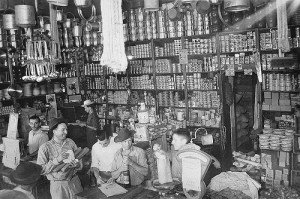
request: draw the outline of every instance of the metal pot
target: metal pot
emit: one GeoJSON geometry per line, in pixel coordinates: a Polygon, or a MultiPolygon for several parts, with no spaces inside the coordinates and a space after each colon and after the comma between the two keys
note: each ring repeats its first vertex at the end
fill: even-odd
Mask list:
{"type": "Polygon", "coordinates": [[[229,12],[235,12],[249,10],[250,8],[250,0],[224,0],[224,9],[229,12]]]}
{"type": "Polygon", "coordinates": [[[33,26],[36,24],[35,15],[35,10],[33,6],[27,5],[15,5],[15,19],[16,25],[25,28],[29,28],[27,27],[33,26]]]}
{"type": "Polygon", "coordinates": [[[74,4],[78,7],[81,8],[88,7],[92,5],[92,1],[90,0],[74,0],[74,4]]]}
{"type": "Polygon", "coordinates": [[[3,14],[3,28],[6,30],[18,29],[17,28],[15,24],[15,14],[3,14]]]}

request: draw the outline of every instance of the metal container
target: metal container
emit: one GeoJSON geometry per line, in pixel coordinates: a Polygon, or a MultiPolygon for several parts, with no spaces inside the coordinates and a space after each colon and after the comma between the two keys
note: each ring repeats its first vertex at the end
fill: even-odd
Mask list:
{"type": "Polygon", "coordinates": [[[68,6],[68,0],[47,0],[49,4],[51,4],[59,6],[68,6]]]}
{"type": "Polygon", "coordinates": [[[159,0],[149,0],[151,1],[147,0],[144,0],[144,7],[145,11],[158,11],[159,9],[159,0]]]}
{"type": "Polygon", "coordinates": [[[76,37],[81,37],[82,35],[82,27],[78,25],[76,25],[73,27],[73,31],[71,32],[73,32],[73,36],[76,37]]]}
{"type": "Polygon", "coordinates": [[[16,25],[25,28],[29,28],[27,27],[33,26],[36,24],[35,15],[35,10],[33,6],[27,5],[15,5],[15,19],[16,25]]]}
{"type": "Polygon", "coordinates": [[[249,10],[250,8],[250,0],[224,0],[224,9],[229,12],[235,12],[249,10]]]}
{"type": "Polygon", "coordinates": [[[92,5],[92,1],[90,0],[74,0],[74,4],[78,7],[82,8],[91,6],[92,5]]]}
{"type": "Polygon", "coordinates": [[[196,9],[199,14],[203,14],[208,12],[210,9],[211,4],[209,0],[199,0],[196,4],[196,9]]]}
{"type": "Polygon", "coordinates": [[[3,14],[3,28],[6,30],[17,29],[15,22],[15,14],[3,14]]]}

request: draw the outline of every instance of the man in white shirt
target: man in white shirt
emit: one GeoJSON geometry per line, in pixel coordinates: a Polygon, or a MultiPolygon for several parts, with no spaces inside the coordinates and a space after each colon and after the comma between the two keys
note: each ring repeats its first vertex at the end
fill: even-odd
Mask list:
{"type": "Polygon", "coordinates": [[[41,129],[41,124],[40,119],[38,116],[34,115],[29,118],[29,124],[32,130],[29,132],[28,141],[28,150],[29,154],[31,157],[35,157],[36,156],[41,145],[49,140],[47,133],[43,132],[41,129]]]}
{"type": "Polygon", "coordinates": [[[111,166],[114,159],[114,157],[115,153],[123,146],[119,143],[115,143],[114,140],[114,136],[115,138],[117,134],[113,134],[113,136],[106,135],[109,134],[109,133],[98,130],[97,133],[98,142],[95,143],[92,148],[92,153],[91,151],[92,157],[91,170],[94,174],[96,178],[98,184],[100,185],[104,183],[109,179],[111,178],[111,166]]]}

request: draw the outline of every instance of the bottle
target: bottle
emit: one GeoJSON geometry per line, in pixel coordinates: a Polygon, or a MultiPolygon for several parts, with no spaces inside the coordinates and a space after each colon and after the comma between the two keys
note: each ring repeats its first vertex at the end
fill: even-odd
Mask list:
{"type": "MultiPolygon", "coordinates": [[[[124,188],[129,188],[131,187],[130,180],[130,175],[129,166],[127,162],[127,170],[122,172],[122,183],[124,188]]],[[[126,158],[128,158],[127,156],[126,158]]]]}

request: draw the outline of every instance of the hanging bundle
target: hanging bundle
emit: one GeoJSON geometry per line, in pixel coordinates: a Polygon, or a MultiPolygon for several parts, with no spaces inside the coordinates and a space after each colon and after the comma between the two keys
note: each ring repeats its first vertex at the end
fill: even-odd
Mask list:
{"type": "Polygon", "coordinates": [[[103,27],[103,53],[101,59],[101,64],[106,65],[112,69],[112,71],[116,73],[121,71],[125,71],[127,67],[128,61],[127,63],[127,58],[125,52],[124,42],[123,25],[122,11],[121,6],[122,0],[110,0],[108,1],[101,1],[101,8],[103,27]]]}
{"type": "Polygon", "coordinates": [[[286,1],[278,0],[276,0],[277,14],[277,18],[278,36],[278,49],[282,50],[284,52],[288,52],[290,51],[290,47],[288,39],[288,31],[287,18],[286,1]]]}

